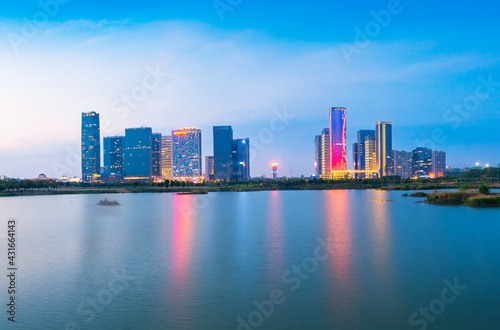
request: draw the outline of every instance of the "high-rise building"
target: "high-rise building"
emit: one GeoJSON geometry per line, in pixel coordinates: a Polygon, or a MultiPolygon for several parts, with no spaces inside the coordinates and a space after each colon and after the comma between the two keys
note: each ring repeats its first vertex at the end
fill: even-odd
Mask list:
{"type": "Polygon", "coordinates": [[[321,164],[321,139],[321,135],[317,135],[316,137],[315,135],[315,175],[316,177],[320,177],[322,175],[321,164]]]}
{"type": "Polygon", "coordinates": [[[194,128],[184,128],[181,130],[175,130],[172,132],[173,140],[173,172],[174,180],[200,182],[202,178],[202,151],[201,130],[194,128]]]}
{"type": "Polygon", "coordinates": [[[322,133],[321,138],[321,150],[320,163],[321,175],[324,176],[328,175],[331,171],[330,162],[330,136],[329,129],[325,128],[322,133]]]}
{"type": "Polygon", "coordinates": [[[214,157],[212,156],[206,156],[205,159],[205,173],[204,177],[206,181],[211,181],[215,180],[214,171],[214,157]]]}
{"type": "Polygon", "coordinates": [[[100,132],[99,113],[93,112],[82,113],[81,134],[81,147],[82,169],[82,182],[91,182],[94,178],[100,174],[100,132]]]}
{"type": "Polygon", "coordinates": [[[214,172],[216,180],[228,180],[231,178],[232,166],[233,142],[233,131],[231,126],[214,126],[213,129],[214,157],[214,172]]]}
{"type": "Polygon", "coordinates": [[[388,122],[378,122],[376,125],[376,165],[379,173],[379,177],[389,176],[392,175],[392,123],[388,122]]]}
{"type": "Polygon", "coordinates": [[[245,139],[237,139],[233,140],[233,147],[232,162],[233,166],[231,180],[250,180],[250,143],[249,138],[245,139]]]}
{"type": "MultiPolygon", "coordinates": [[[[366,138],[367,136],[375,138],[375,130],[359,130],[357,133],[357,140],[358,148],[357,159],[355,160],[357,164],[357,169],[362,171],[366,170],[365,159],[365,144],[366,138]]],[[[362,177],[366,177],[363,175],[359,176],[362,177]]]]}
{"type": "Polygon", "coordinates": [[[140,128],[130,128],[125,130],[125,176],[131,178],[138,178],[142,179],[151,178],[153,170],[152,163],[152,129],[149,127],[142,127],[140,128]]]}
{"type": "Polygon", "coordinates": [[[124,136],[119,136],[115,137],[104,137],[103,141],[104,157],[104,174],[108,176],[113,175],[119,176],[123,176],[124,172],[124,167],[123,169],[124,161],[124,136]]]}
{"type": "Polygon", "coordinates": [[[271,178],[274,180],[278,179],[278,163],[274,162],[271,165],[271,178]]]}
{"type": "Polygon", "coordinates": [[[431,171],[435,177],[443,177],[446,171],[446,152],[442,151],[432,151],[432,167],[431,171]]]}
{"type": "MultiPolygon", "coordinates": [[[[352,148],[353,152],[353,170],[357,171],[358,170],[359,170],[358,166],[358,162],[357,162],[359,150],[358,147],[358,143],[354,143],[352,148]]],[[[356,172],[355,174],[355,178],[359,177],[358,176],[356,172]]]]}
{"type": "Polygon", "coordinates": [[[161,167],[162,175],[165,180],[173,180],[173,140],[172,136],[162,136],[161,141],[161,167]]]}
{"type": "Polygon", "coordinates": [[[329,109],[330,115],[330,171],[343,171],[347,170],[347,131],[346,112],[346,108],[335,108],[333,107],[329,109]]]}
{"type": "Polygon", "coordinates": [[[392,153],[393,167],[394,171],[394,175],[398,176],[402,178],[410,178],[412,175],[412,152],[393,150],[392,153]]]}
{"type": "Polygon", "coordinates": [[[417,147],[412,153],[412,175],[416,177],[425,177],[430,176],[431,171],[432,167],[432,150],[427,148],[417,147]]]}
{"type": "Polygon", "coordinates": [[[365,167],[364,171],[373,171],[371,172],[367,172],[365,178],[373,178],[374,176],[372,172],[377,170],[376,156],[376,138],[368,135],[365,139],[364,146],[364,153],[365,161],[364,159],[365,167]]]}
{"type": "Polygon", "coordinates": [[[161,159],[161,145],[162,135],[159,133],[153,133],[152,136],[152,176],[156,176],[158,177],[162,176],[161,159]]]}

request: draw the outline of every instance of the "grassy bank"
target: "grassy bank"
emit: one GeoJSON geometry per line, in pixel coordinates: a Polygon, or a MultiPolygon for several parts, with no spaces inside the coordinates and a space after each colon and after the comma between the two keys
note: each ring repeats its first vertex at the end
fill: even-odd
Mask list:
{"type": "Polygon", "coordinates": [[[480,206],[500,206],[500,194],[493,194],[489,195],[482,194],[476,190],[463,190],[465,191],[449,192],[437,192],[431,193],[427,195],[427,203],[441,205],[457,205],[480,206]]]}

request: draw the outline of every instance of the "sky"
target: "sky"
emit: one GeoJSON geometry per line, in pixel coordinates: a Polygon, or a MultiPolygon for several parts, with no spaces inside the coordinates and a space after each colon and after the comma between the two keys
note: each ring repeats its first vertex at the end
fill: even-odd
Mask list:
{"type": "Polygon", "coordinates": [[[96,111],[101,115],[101,137],[123,135],[126,128],[147,125],[163,135],[183,127],[197,127],[202,130],[203,156],[213,155],[212,129],[213,125],[232,125],[235,138],[251,138],[251,176],[269,175],[271,161],[280,163],[280,175],[309,176],[314,173],[314,137],[328,126],[328,108],[347,107],[348,164],[352,164],[352,147],[359,129],[373,129],[377,121],[391,121],[393,125],[393,149],[404,150],[425,147],[447,151],[448,165],[460,167],[477,164],[497,166],[500,161],[500,147],[497,136],[500,125],[500,51],[497,15],[500,5],[490,1],[458,1],[443,4],[425,0],[335,2],[331,1],[305,2],[245,0],[197,1],[142,1],[43,0],[0,3],[0,176],[31,178],[43,173],[53,177],[81,175],[80,150],[81,112],[96,111]]]}

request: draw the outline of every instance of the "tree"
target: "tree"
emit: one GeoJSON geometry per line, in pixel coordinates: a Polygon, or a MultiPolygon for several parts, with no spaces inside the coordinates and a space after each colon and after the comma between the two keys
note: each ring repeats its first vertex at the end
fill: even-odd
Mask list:
{"type": "Polygon", "coordinates": [[[490,193],[490,188],[485,184],[481,184],[483,185],[479,186],[479,192],[484,195],[489,195],[490,193]]]}
{"type": "Polygon", "coordinates": [[[170,185],[170,180],[166,179],[164,182],[164,185],[167,189],[170,185]]]}

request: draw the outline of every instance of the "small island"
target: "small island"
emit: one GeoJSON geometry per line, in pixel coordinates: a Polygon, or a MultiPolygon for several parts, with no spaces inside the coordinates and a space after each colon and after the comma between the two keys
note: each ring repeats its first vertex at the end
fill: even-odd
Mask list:
{"type": "Polygon", "coordinates": [[[107,200],[107,198],[103,199],[105,200],[100,200],[98,204],[97,202],[97,205],[108,206],[116,206],[120,205],[116,200],[110,201],[107,200]]]}
{"type": "Polygon", "coordinates": [[[459,191],[454,192],[444,191],[436,191],[427,195],[427,199],[426,202],[430,204],[445,205],[464,205],[478,207],[500,207],[500,194],[491,193],[489,187],[483,183],[477,190],[471,189],[467,186],[461,187],[459,191]]]}

